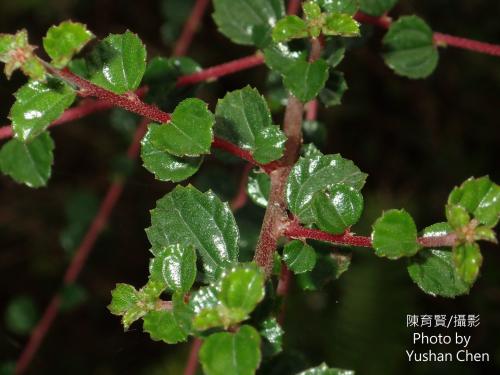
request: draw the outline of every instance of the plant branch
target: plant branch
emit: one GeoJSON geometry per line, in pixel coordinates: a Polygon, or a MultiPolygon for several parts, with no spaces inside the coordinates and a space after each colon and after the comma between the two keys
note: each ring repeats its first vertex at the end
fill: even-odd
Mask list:
{"type": "Polygon", "coordinates": [[[299,11],[301,6],[301,0],[289,0],[287,10],[287,14],[292,15],[298,14],[299,11]]]}
{"type": "Polygon", "coordinates": [[[190,351],[187,363],[184,371],[184,375],[195,375],[197,371],[198,365],[198,355],[200,348],[202,344],[202,340],[198,338],[194,338],[192,342],[190,351]]]}
{"type": "Polygon", "coordinates": [[[172,55],[175,56],[180,56],[185,55],[199,26],[209,4],[210,4],[210,0],[196,0],[196,1],[186,22],[184,25],[181,35],[177,41],[174,48],[172,55]]]}

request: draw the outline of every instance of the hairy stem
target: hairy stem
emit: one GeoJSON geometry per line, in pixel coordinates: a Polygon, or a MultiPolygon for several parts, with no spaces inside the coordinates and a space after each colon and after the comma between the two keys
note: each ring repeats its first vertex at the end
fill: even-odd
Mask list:
{"type": "Polygon", "coordinates": [[[175,56],[180,56],[185,55],[199,26],[209,4],[210,4],[210,0],[196,0],[188,19],[184,25],[181,35],[177,41],[174,48],[172,55],[175,56]]]}

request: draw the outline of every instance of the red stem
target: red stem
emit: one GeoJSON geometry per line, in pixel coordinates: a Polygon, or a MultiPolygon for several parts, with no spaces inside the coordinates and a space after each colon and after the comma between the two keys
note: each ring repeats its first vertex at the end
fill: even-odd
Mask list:
{"type": "Polygon", "coordinates": [[[306,109],[306,114],[305,119],[308,121],[314,121],[317,119],[318,103],[317,99],[313,99],[313,100],[307,103],[306,106],[305,111],[306,109]]]}
{"type": "Polygon", "coordinates": [[[196,1],[188,18],[186,23],[184,25],[180,38],[178,39],[173,51],[173,56],[180,56],[185,55],[199,26],[209,4],[211,0],[196,0],[196,1]]]}
{"type": "Polygon", "coordinates": [[[299,12],[301,4],[301,0],[289,0],[287,10],[287,14],[291,15],[295,15],[299,12]]]}
{"type": "Polygon", "coordinates": [[[195,375],[197,370],[198,364],[198,353],[200,348],[202,344],[202,340],[198,338],[194,338],[194,339],[191,346],[190,352],[186,366],[184,371],[184,375],[195,375]]]}
{"type": "Polygon", "coordinates": [[[237,194],[232,200],[230,204],[233,213],[244,207],[248,200],[247,190],[248,176],[253,166],[251,163],[247,163],[245,166],[241,176],[237,194]]]}

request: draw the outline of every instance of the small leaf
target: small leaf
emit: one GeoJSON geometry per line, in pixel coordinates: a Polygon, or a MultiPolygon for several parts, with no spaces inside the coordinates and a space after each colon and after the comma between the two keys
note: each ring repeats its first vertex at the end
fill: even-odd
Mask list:
{"type": "Polygon", "coordinates": [[[227,375],[231,374],[246,375],[253,375],[259,366],[261,360],[260,345],[260,335],[252,326],[244,325],[235,333],[223,332],[210,335],[203,343],[200,349],[200,359],[204,372],[208,375],[227,375]]]}
{"type": "Polygon", "coordinates": [[[312,207],[314,214],[316,224],[323,230],[335,234],[341,234],[349,227],[357,223],[361,216],[363,209],[363,197],[359,191],[353,187],[343,184],[337,184],[325,192],[321,191],[315,193],[312,202],[312,207]]]}
{"type": "Polygon", "coordinates": [[[149,268],[152,279],[166,284],[167,288],[175,292],[186,293],[191,289],[196,277],[196,252],[193,246],[181,247],[178,243],[164,248],[158,251],[155,257],[151,260],[149,268]]]}
{"type": "Polygon", "coordinates": [[[325,10],[330,13],[346,13],[344,14],[354,15],[358,9],[358,0],[317,0],[318,4],[325,10]]]}
{"type": "Polygon", "coordinates": [[[203,161],[203,157],[178,157],[157,148],[152,141],[154,134],[158,132],[158,128],[162,125],[154,124],[150,124],[148,127],[148,131],[141,141],[141,157],[145,168],[156,176],[156,180],[165,181],[180,182],[192,176],[197,172],[203,161]]]}
{"type": "Polygon", "coordinates": [[[435,69],[437,65],[439,57],[437,48],[434,44],[432,29],[423,20],[416,16],[406,16],[400,18],[390,26],[389,30],[383,39],[383,43],[387,51],[384,55],[385,63],[398,74],[404,76],[414,79],[424,78],[430,75],[435,69]]]}
{"type": "Polygon", "coordinates": [[[330,107],[340,105],[342,101],[343,96],[348,89],[347,83],[342,72],[334,71],[329,76],[324,88],[320,91],[319,96],[320,100],[326,107],[330,107]]]}
{"type": "Polygon", "coordinates": [[[322,31],[326,35],[339,35],[345,37],[350,37],[359,36],[360,32],[359,23],[353,19],[352,15],[341,13],[333,13],[328,15],[327,16],[322,31]]]}
{"type": "Polygon", "coordinates": [[[450,194],[448,200],[448,204],[458,205],[464,208],[477,219],[480,223],[493,228],[498,222],[500,218],[500,186],[492,182],[487,175],[480,178],[471,178],[466,181],[459,187],[454,188],[450,194]]]}
{"type": "Polygon", "coordinates": [[[485,226],[481,226],[476,228],[475,227],[474,234],[475,234],[474,239],[477,241],[482,240],[491,242],[496,244],[498,243],[495,232],[490,228],[485,226]]]}
{"type": "Polygon", "coordinates": [[[247,192],[251,200],[257,205],[265,208],[267,205],[270,188],[270,179],[268,175],[264,173],[258,171],[254,169],[250,173],[248,179],[247,192]]]}
{"type": "Polygon", "coordinates": [[[182,301],[182,296],[176,295],[173,299],[173,306],[171,311],[160,310],[158,311],[149,311],[144,317],[143,330],[150,334],[151,339],[155,341],[162,341],[168,344],[174,344],[186,341],[191,329],[192,310],[182,301]]]}
{"type": "Polygon", "coordinates": [[[381,217],[377,219],[373,226],[372,239],[376,255],[392,259],[396,259],[405,256],[410,256],[415,254],[419,250],[420,246],[417,241],[417,230],[414,222],[411,216],[405,210],[390,210],[383,213],[381,217]]]}
{"type": "Polygon", "coordinates": [[[314,368],[309,369],[298,374],[296,375],[355,375],[355,371],[328,367],[325,363],[322,364],[314,368]]]}
{"type": "Polygon", "coordinates": [[[351,261],[351,253],[337,252],[326,255],[318,254],[315,266],[312,271],[297,275],[297,284],[304,290],[312,291],[321,290],[329,281],[336,280],[349,268],[351,261]]]}
{"type": "Polygon", "coordinates": [[[307,158],[300,158],[292,169],[287,182],[286,193],[286,199],[290,210],[299,217],[300,221],[305,224],[311,224],[315,222],[315,217],[312,208],[312,199],[314,194],[318,191],[322,191],[331,187],[339,183],[343,183],[356,189],[361,190],[365,182],[367,175],[361,172],[358,167],[354,165],[352,161],[342,158],[340,154],[319,156],[307,158]]]}
{"type": "Polygon", "coordinates": [[[78,53],[87,43],[95,37],[90,31],[88,31],[85,25],[80,23],[69,21],[65,21],[56,26],[51,26],[43,40],[43,45],[46,52],[52,59],[52,63],[56,68],[61,68],[67,65],[72,58],[74,54],[78,53]]]}
{"type": "Polygon", "coordinates": [[[479,273],[483,258],[482,257],[479,246],[475,243],[470,244],[466,243],[467,244],[462,244],[453,249],[453,256],[458,272],[458,273],[464,282],[470,285],[472,285],[476,279],[479,273]]]}
{"type": "Polygon", "coordinates": [[[280,19],[277,23],[272,32],[272,37],[274,41],[278,43],[288,41],[294,39],[304,38],[308,36],[308,27],[305,21],[295,15],[289,15],[284,18],[280,19]]]}
{"type": "Polygon", "coordinates": [[[12,125],[15,137],[25,142],[31,141],[45,130],[46,130],[50,123],[59,118],[62,114],[73,102],[76,96],[75,91],[67,84],[57,79],[51,78],[45,83],[38,81],[30,81],[19,89],[15,94],[16,100],[11,109],[9,117],[12,121],[12,125]]]}
{"type": "Polygon", "coordinates": [[[360,9],[362,12],[372,16],[377,16],[375,17],[381,16],[385,13],[392,9],[399,0],[358,0],[359,2],[360,9]]]}
{"type": "Polygon", "coordinates": [[[172,154],[178,156],[198,156],[202,154],[208,154],[213,140],[213,135],[212,128],[215,122],[213,114],[207,109],[207,104],[200,100],[195,98],[189,98],[178,104],[174,111],[170,122],[150,129],[150,137],[152,145],[158,149],[172,154]]]}
{"type": "Polygon", "coordinates": [[[271,145],[274,137],[275,143],[279,137],[276,131],[271,130],[267,137],[260,134],[266,129],[273,128],[271,114],[265,100],[256,89],[247,86],[242,89],[227,93],[224,98],[219,100],[216,109],[216,120],[215,131],[218,136],[229,141],[246,150],[254,151],[257,146],[257,137],[262,148],[271,145]]]}
{"type": "Polygon", "coordinates": [[[151,227],[146,230],[149,240],[153,246],[152,251],[155,255],[162,249],[170,245],[178,244],[184,247],[193,246],[197,249],[202,258],[207,276],[214,277],[224,269],[238,260],[238,244],[239,234],[234,217],[227,203],[223,203],[212,192],[202,193],[192,186],[183,187],[178,185],[175,189],[156,202],[156,208],[151,211],[151,227]]]}
{"type": "MultiPolygon", "coordinates": [[[[468,293],[470,286],[462,280],[458,272],[453,259],[453,255],[451,251],[442,249],[423,249],[415,256],[410,258],[407,269],[411,278],[418,286],[422,290],[426,293],[431,295],[451,298],[468,293]]],[[[423,230],[423,237],[435,237],[444,236],[452,232],[452,229],[448,223],[438,223],[428,227],[423,230]]]]}
{"type": "Polygon", "coordinates": [[[54,143],[48,133],[43,133],[28,144],[24,143],[17,139],[13,139],[6,143],[0,150],[0,170],[5,174],[9,175],[17,182],[26,184],[27,186],[35,188],[45,186],[51,174],[51,166],[53,162],[53,155],[54,143]]]}
{"type": "Polygon", "coordinates": [[[468,213],[466,209],[461,206],[450,204],[446,205],[446,217],[448,222],[452,228],[457,229],[461,228],[465,226],[470,222],[470,218],[468,213]]]}
{"type": "Polygon", "coordinates": [[[146,50],[144,45],[137,35],[129,31],[122,34],[111,34],[99,43],[89,57],[87,63],[90,73],[90,80],[94,83],[118,94],[122,94],[137,89],[141,83],[146,67],[146,50]]]}
{"type": "Polygon", "coordinates": [[[292,93],[296,97],[303,102],[307,102],[315,98],[324,86],[328,78],[328,65],[324,59],[318,59],[312,63],[302,60],[298,60],[289,69],[284,77],[284,84],[292,93]]]}
{"type": "Polygon", "coordinates": [[[286,264],[290,270],[297,274],[305,273],[312,270],[316,263],[316,253],[314,249],[310,246],[303,242],[298,240],[292,240],[285,245],[283,252],[283,259],[286,264]]]}
{"type": "Polygon", "coordinates": [[[253,153],[254,158],[258,163],[266,164],[279,159],[283,156],[287,138],[278,126],[273,125],[263,129],[257,134],[255,140],[255,149],[253,153]]]}
{"type": "Polygon", "coordinates": [[[261,324],[261,328],[260,333],[265,340],[264,352],[268,351],[269,355],[276,355],[282,351],[282,339],[284,332],[282,328],[278,322],[277,322],[276,318],[272,317],[267,319],[261,324]]]}
{"type": "Polygon", "coordinates": [[[263,45],[268,43],[272,29],[277,21],[285,16],[285,9],[283,0],[215,0],[213,3],[214,9],[213,18],[220,32],[237,44],[250,45],[258,44],[263,45]]]}
{"type": "Polygon", "coordinates": [[[314,20],[320,17],[321,15],[321,10],[319,5],[314,1],[307,1],[302,3],[302,6],[304,14],[307,20],[314,20]]]}
{"type": "Polygon", "coordinates": [[[33,52],[37,48],[29,44],[27,31],[23,29],[14,34],[0,34],[0,62],[5,63],[4,71],[7,78],[10,79],[11,76],[16,69],[21,69],[23,73],[33,80],[41,80],[45,79],[45,68],[33,52]]]}
{"type": "Polygon", "coordinates": [[[264,56],[266,65],[272,70],[277,72],[284,76],[293,68],[298,61],[306,62],[307,53],[304,51],[295,51],[290,49],[289,46],[283,43],[274,44],[264,49],[264,56]]]}
{"type": "Polygon", "coordinates": [[[122,322],[125,329],[128,329],[131,324],[147,313],[137,305],[141,298],[139,292],[131,285],[121,283],[116,285],[116,287],[112,292],[112,300],[108,308],[112,315],[122,315],[122,322]]]}
{"type": "Polygon", "coordinates": [[[37,322],[39,315],[37,308],[34,302],[30,297],[24,296],[19,296],[10,301],[7,306],[5,313],[5,323],[8,329],[12,332],[19,335],[25,335],[29,334],[37,322]]]}

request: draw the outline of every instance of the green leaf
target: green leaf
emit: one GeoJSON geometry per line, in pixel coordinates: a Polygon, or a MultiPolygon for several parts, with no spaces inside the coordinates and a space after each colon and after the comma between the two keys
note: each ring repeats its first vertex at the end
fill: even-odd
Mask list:
{"type": "Polygon", "coordinates": [[[204,330],[209,328],[222,326],[226,328],[247,319],[249,315],[264,296],[264,275],[260,268],[253,264],[242,264],[229,270],[224,274],[220,281],[208,287],[202,288],[196,292],[190,302],[192,308],[196,315],[193,321],[193,327],[198,330],[204,330]]]}
{"type": "MultiPolygon", "coordinates": [[[[408,272],[412,280],[426,293],[431,295],[452,298],[469,292],[470,286],[462,280],[455,265],[452,252],[448,250],[438,249],[423,249],[415,256],[409,259],[408,272]]],[[[448,223],[438,223],[428,227],[423,230],[423,237],[435,237],[447,235],[453,230],[448,223]]]]}
{"type": "Polygon", "coordinates": [[[344,14],[354,15],[358,9],[358,0],[317,0],[317,3],[326,11],[330,13],[346,13],[344,14]]]}
{"type": "Polygon", "coordinates": [[[5,323],[8,329],[12,332],[19,335],[25,335],[29,334],[37,322],[39,315],[37,308],[34,302],[30,297],[24,296],[19,296],[10,301],[7,306],[5,313],[5,323]]]}
{"type": "Polygon", "coordinates": [[[17,138],[25,142],[31,141],[40,134],[55,120],[59,118],[62,114],[73,102],[76,96],[75,91],[67,84],[57,79],[51,78],[45,83],[38,81],[30,81],[19,89],[15,94],[16,101],[11,109],[9,117],[12,121],[12,125],[14,134],[17,138]]]}
{"type": "Polygon", "coordinates": [[[476,241],[481,240],[483,240],[491,242],[497,244],[498,242],[496,236],[495,231],[488,227],[484,226],[481,226],[474,229],[474,238],[476,241]]]}
{"type": "Polygon", "coordinates": [[[16,69],[21,69],[23,73],[33,80],[45,80],[45,68],[34,53],[36,46],[29,45],[27,31],[23,29],[14,34],[0,34],[0,62],[5,63],[4,71],[7,78],[10,79],[11,76],[16,69]]]}
{"type": "Polygon", "coordinates": [[[448,197],[448,204],[458,205],[466,209],[471,214],[481,223],[489,227],[493,227],[498,223],[500,216],[500,186],[492,182],[487,175],[480,178],[471,178],[466,181],[459,187],[455,187],[448,197]]]}
{"type": "Polygon", "coordinates": [[[326,16],[324,25],[322,29],[323,34],[328,35],[339,35],[345,37],[350,37],[359,36],[360,32],[359,23],[353,19],[352,15],[343,13],[333,13],[326,16]]]}
{"type": "Polygon", "coordinates": [[[483,258],[482,257],[479,246],[475,243],[470,244],[466,243],[458,246],[453,249],[453,256],[458,273],[463,281],[468,284],[472,285],[476,279],[479,273],[483,258]]]}
{"type": "Polygon", "coordinates": [[[358,0],[359,2],[360,9],[362,12],[372,16],[381,16],[385,13],[392,9],[399,0],[358,0]]]}
{"type": "Polygon", "coordinates": [[[284,18],[280,19],[277,23],[272,32],[272,37],[274,41],[278,43],[288,41],[294,39],[304,38],[308,36],[308,27],[305,21],[295,15],[289,15],[284,18]]]}
{"type": "Polygon", "coordinates": [[[27,144],[17,139],[13,139],[6,143],[0,150],[0,170],[5,174],[9,175],[17,182],[26,184],[27,186],[35,188],[45,186],[51,174],[51,166],[53,162],[53,155],[54,143],[48,133],[43,133],[34,140],[27,144]]]}
{"type": "Polygon", "coordinates": [[[324,363],[314,368],[309,369],[298,374],[296,375],[354,375],[355,373],[354,371],[335,368],[330,368],[324,363]]]}
{"type": "Polygon", "coordinates": [[[398,74],[404,76],[414,79],[424,78],[430,75],[435,69],[438,63],[439,55],[433,39],[433,31],[423,20],[416,16],[405,16],[392,23],[388,31],[383,40],[383,43],[387,51],[384,55],[385,63],[398,74]]]}
{"type": "Polygon", "coordinates": [[[348,86],[343,73],[337,71],[333,71],[329,76],[324,88],[320,91],[319,96],[320,100],[326,107],[330,107],[340,105],[342,101],[343,96],[347,90],[348,86]]]}
{"type": "Polygon", "coordinates": [[[335,234],[341,234],[349,227],[357,223],[361,216],[364,204],[362,195],[358,190],[351,186],[343,184],[337,184],[325,191],[319,191],[314,194],[312,202],[312,207],[315,218],[315,223],[323,230],[335,234]]]}
{"type": "Polygon", "coordinates": [[[192,176],[197,172],[203,161],[203,157],[179,157],[171,154],[158,148],[153,144],[152,139],[162,125],[154,124],[149,124],[148,131],[141,141],[141,157],[145,168],[155,175],[156,179],[163,181],[180,182],[192,176]]]}
{"type": "Polygon", "coordinates": [[[215,10],[213,16],[214,20],[218,27],[220,32],[236,43],[246,45],[265,45],[269,41],[272,29],[277,21],[285,16],[285,10],[283,0],[214,0],[213,5],[215,10]]]}
{"type": "Polygon", "coordinates": [[[272,317],[265,320],[261,325],[260,334],[265,339],[264,346],[264,353],[267,347],[267,352],[271,355],[275,355],[282,351],[282,340],[284,332],[282,328],[278,322],[277,322],[276,318],[272,317]]]}
{"type": "Polygon", "coordinates": [[[250,172],[248,178],[247,193],[252,201],[259,206],[263,207],[267,207],[268,199],[270,188],[270,179],[268,175],[255,169],[250,172]]]}
{"type": "Polygon", "coordinates": [[[381,217],[377,219],[373,225],[372,238],[373,246],[375,250],[375,254],[382,257],[386,257],[390,259],[397,259],[404,256],[412,256],[421,248],[417,241],[417,231],[416,226],[411,216],[404,210],[393,210],[385,211],[381,217]]]}
{"type": "Polygon", "coordinates": [[[256,89],[246,86],[245,88],[228,93],[223,99],[219,100],[216,109],[216,122],[215,131],[218,136],[229,141],[241,148],[254,152],[254,157],[264,163],[275,159],[281,157],[283,152],[285,137],[278,127],[272,124],[271,114],[265,100],[256,89]]]}
{"type": "Polygon", "coordinates": [[[446,217],[448,222],[452,228],[457,229],[461,228],[465,226],[470,222],[470,218],[468,213],[466,209],[461,206],[450,204],[446,205],[446,217]]]}
{"type": "Polygon", "coordinates": [[[302,60],[297,60],[289,69],[284,77],[284,84],[292,93],[296,97],[303,102],[307,102],[315,98],[324,86],[327,80],[329,75],[327,62],[321,58],[312,63],[302,60]]]}
{"type": "Polygon", "coordinates": [[[102,87],[118,94],[122,94],[137,89],[141,83],[146,67],[146,51],[145,47],[137,35],[129,31],[122,34],[111,34],[99,43],[89,57],[87,63],[90,73],[90,80],[94,83],[102,87]]]}
{"type": "Polygon", "coordinates": [[[293,68],[298,61],[306,62],[307,55],[306,51],[295,51],[290,49],[289,46],[283,43],[274,44],[264,49],[264,56],[266,65],[271,69],[279,73],[284,76],[293,68]]]}
{"type": "Polygon", "coordinates": [[[342,158],[340,154],[319,156],[307,158],[300,158],[293,168],[288,178],[286,190],[286,199],[290,210],[297,215],[302,223],[311,224],[315,222],[315,218],[312,208],[312,199],[314,194],[318,191],[322,191],[331,187],[339,183],[343,183],[356,189],[361,190],[365,182],[367,175],[363,173],[356,167],[352,161],[342,158]]]}
{"type": "Polygon", "coordinates": [[[283,252],[283,259],[286,264],[288,268],[296,274],[304,273],[312,270],[316,263],[316,252],[312,247],[305,243],[299,240],[292,240],[285,245],[283,252]]]}
{"type": "Polygon", "coordinates": [[[155,256],[150,262],[150,274],[152,279],[166,284],[167,288],[175,292],[186,293],[191,289],[196,277],[196,252],[193,246],[181,247],[178,243],[164,248],[158,251],[155,256]]]}
{"type": "Polygon", "coordinates": [[[62,68],[67,65],[72,58],[74,54],[78,53],[87,43],[95,37],[91,32],[87,30],[86,25],[80,23],[69,21],[65,21],[56,26],[51,26],[43,40],[43,45],[46,52],[52,59],[52,64],[58,68],[62,68]]]}
{"type": "Polygon", "coordinates": [[[349,268],[351,261],[351,254],[343,252],[336,252],[326,255],[318,254],[316,264],[312,271],[297,275],[297,284],[304,290],[308,290],[312,291],[321,290],[329,281],[336,280],[349,268]]]}
{"type": "Polygon", "coordinates": [[[175,295],[173,299],[173,305],[172,310],[168,311],[167,310],[151,311],[144,316],[143,330],[150,334],[151,339],[155,341],[162,341],[169,344],[174,344],[186,341],[187,338],[191,331],[191,321],[193,312],[190,309],[188,305],[184,303],[182,295],[175,295]]]}
{"type": "Polygon", "coordinates": [[[157,201],[156,208],[151,211],[151,227],[146,230],[149,240],[153,246],[152,251],[155,255],[163,248],[177,243],[183,247],[194,246],[201,256],[207,276],[214,277],[224,269],[238,261],[238,244],[239,234],[234,217],[227,203],[223,203],[211,192],[202,193],[192,186],[183,187],[178,185],[175,189],[157,201]]]}
{"type": "Polygon", "coordinates": [[[212,128],[215,122],[213,114],[209,111],[205,102],[195,98],[189,98],[178,104],[174,111],[170,122],[150,129],[150,137],[152,145],[157,149],[170,153],[177,156],[197,156],[210,153],[210,148],[213,141],[213,133],[212,128]]]}
{"type": "Polygon", "coordinates": [[[231,374],[246,375],[253,375],[259,366],[261,360],[260,345],[260,335],[252,326],[244,325],[235,333],[223,332],[210,335],[203,343],[200,349],[200,359],[204,372],[208,375],[227,375],[231,374]]]}
{"type": "Polygon", "coordinates": [[[255,140],[255,149],[253,153],[254,159],[258,162],[264,164],[280,159],[283,155],[287,138],[277,125],[273,125],[263,129],[257,134],[255,140]]]}

